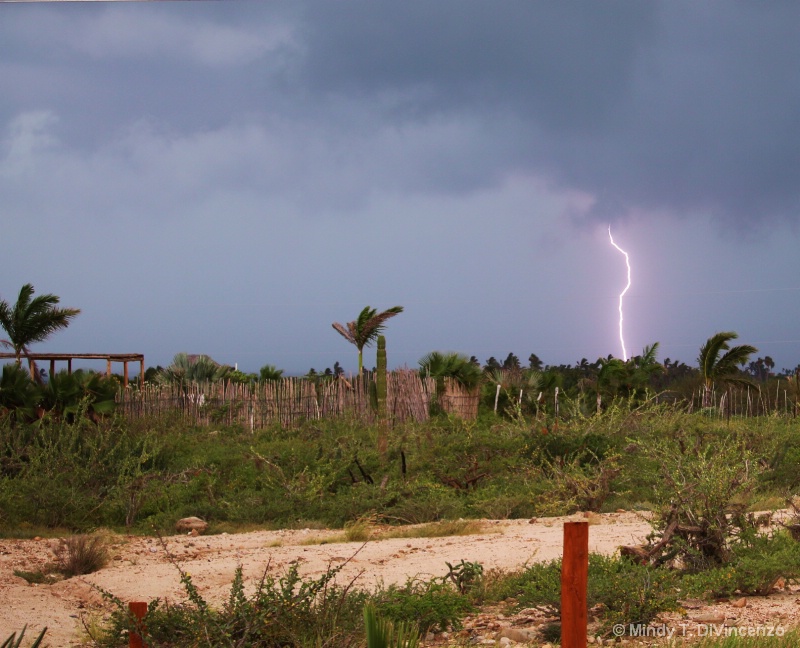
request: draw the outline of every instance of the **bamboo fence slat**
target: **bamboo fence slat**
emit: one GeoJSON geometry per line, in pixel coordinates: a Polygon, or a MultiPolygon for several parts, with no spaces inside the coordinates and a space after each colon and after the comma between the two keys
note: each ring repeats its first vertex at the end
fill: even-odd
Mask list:
{"type": "MultiPolygon", "coordinates": [[[[130,418],[155,417],[167,414],[178,415],[183,420],[199,426],[218,424],[240,424],[252,429],[274,426],[293,429],[308,420],[348,417],[366,423],[374,422],[376,417],[373,392],[374,377],[366,375],[317,382],[302,378],[288,378],[260,383],[244,384],[230,382],[148,385],[121,389],[117,397],[118,410],[130,418]]],[[[409,420],[428,421],[430,405],[436,389],[434,379],[420,377],[417,371],[403,369],[387,374],[387,413],[390,424],[399,424],[409,420]]],[[[477,415],[478,393],[466,393],[453,383],[448,389],[447,410],[459,416],[472,417],[477,415]]]]}

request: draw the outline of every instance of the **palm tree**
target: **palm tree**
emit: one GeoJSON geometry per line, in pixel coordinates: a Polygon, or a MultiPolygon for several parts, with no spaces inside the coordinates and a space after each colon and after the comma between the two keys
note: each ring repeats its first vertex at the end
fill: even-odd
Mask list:
{"type": "Polygon", "coordinates": [[[3,345],[13,348],[16,358],[16,363],[20,366],[22,355],[28,357],[31,376],[38,378],[38,373],[35,372],[35,364],[30,358],[28,348],[30,344],[43,341],[59,329],[66,328],[74,317],[80,313],[80,309],[58,308],[59,296],[47,294],[33,298],[34,286],[26,283],[21,289],[17,301],[13,306],[4,300],[0,300],[0,324],[8,335],[8,340],[1,340],[3,345]]]}
{"type": "Polygon", "coordinates": [[[729,342],[738,338],[738,333],[732,332],[719,332],[707,340],[700,350],[698,361],[704,384],[704,390],[702,404],[703,408],[710,407],[713,387],[716,382],[728,384],[750,384],[749,380],[741,374],[737,366],[747,364],[750,354],[755,354],[758,350],[750,345],[742,345],[730,347],[729,342]],[[723,355],[719,355],[722,351],[726,351],[723,355]]]}
{"type": "Polygon", "coordinates": [[[454,379],[465,387],[471,389],[479,385],[483,377],[483,373],[480,367],[471,362],[467,356],[454,352],[446,352],[432,351],[419,360],[421,377],[429,376],[437,380],[437,389],[444,384],[444,378],[449,377],[454,379]]]}
{"type": "Polygon", "coordinates": [[[630,369],[630,384],[633,391],[637,392],[642,389],[646,390],[651,382],[651,378],[656,375],[664,372],[664,366],[657,361],[657,354],[660,343],[656,342],[654,344],[645,346],[641,355],[635,356],[628,361],[628,365],[630,369]]]}
{"type": "Polygon", "coordinates": [[[260,368],[260,372],[259,377],[261,381],[277,381],[282,379],[284,371],[283,369],[278,369],[273,365],[267,364],[260,368]]]}
{"type": "Polygon", "coordinates": [[[157,380],[162,383],[173,383],[180,384],[190,382],[217,382],[226,378],[233,368],[227,365],[221,365],[208,356],[204,355],[191,355],[184,352],[180,352],[174,356],[172,364],[158,373],[157,380]]]}
{"type": "Polygon", "coordinates": [[[395,315],[403,312],[403,306],[396,306],[379,313],[367,305],[361,312],[356,320],[343,325],[337,322],[332,323],[332,327],[348,341],[356,346],[358,350],[358,372],[361,376],[363,364],[363,348],[372,344],[385,329],[384,322],[395,315]]]}

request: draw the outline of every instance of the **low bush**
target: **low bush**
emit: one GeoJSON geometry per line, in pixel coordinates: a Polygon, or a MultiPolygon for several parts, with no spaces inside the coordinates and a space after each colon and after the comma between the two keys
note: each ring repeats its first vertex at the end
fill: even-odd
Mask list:
{"type": "MultiPolygon", "coordinates": [[[[178,567],[188,599],[187,604],[175,605],[157,600],[149,603],[143,640],[150,648],[186,646],[214,648],[225,646],[264,648],[298,648],[309,646],[320,648],[345,648],[358,645],[363,635],[362,613],[369,595],[350,586],[339,586],[333,581],[342,567],[330,568],[317,579],[304,579],[299,576],[297,563],[293,563],[282,577],[276,578],[268,573],[268,567],[251,595],[246,595],[241,568],[237,569],[226,605],[218,609],[212,608],[201,596],[188,573],[178,567]]],[[[123,602],[106,593],[116,607],[107,626],[93,640],[97,646],[111,648],[119,645],[119,637],[137,629],[136,622],[123,602]]]]}
{"type": "Polygon", "coordinates": [[[418,630],[414,624],[394,623],[380,617],[376,612],[374,606],[368,604],[364,609],[364,615],[367,643],[367,648],[418,648],[420,635],[418,630]]]}
{"type": "MultiPolygon", "coordinates": [[[[587,600],[589,607],[596,608],[605,628],[617,623],[632,624],[647,624],[662,613],[678,609],[678,579],[676,574],[668,570],[636,564],[624,558],[609,557],[598,554],[590,554],[589,561],[587,600]]],[[[513,599],[517,608],[539,608],[550,614],[559,615],[561,600],[561,561],[557,559],[548,562],[532,564],[522,571],[502,576],[493,575],[488,588],[481,593],[485,600],[513,599]]]]}
{"type": "Polygon", "coordinates": [[[462,617],[473,609],[472,603],[452,586],[440,578],[426,581],[411,578],[403,585],[392,585],[377,592],[374,599],[376,609],[392,621],[404,623],[416,623],[422,634],[432,631],[441,631],[460,628],[462,617]]]}
{"type": "Polygon", "coordinates": [[[55,568],[67,578],[93,573],[101,569],[108,563],[109,557],[104,539],[100,536],[77,535],[63,539],[55,550],[55,568]]]}
{"type": "Polygon", "coordinates": [[[682,580],[684,589],[692,596],[711,598],[716,597],[728,597],[737,593],[744,594],[766,595],[771,592],[778,581],[783,578],[786,582],[800,579],[800,544],[784,531],[771,534],[750,533],[746,538],[741,538],[732,544],[731,557],[726,565],[686,575],[682,580]]]}

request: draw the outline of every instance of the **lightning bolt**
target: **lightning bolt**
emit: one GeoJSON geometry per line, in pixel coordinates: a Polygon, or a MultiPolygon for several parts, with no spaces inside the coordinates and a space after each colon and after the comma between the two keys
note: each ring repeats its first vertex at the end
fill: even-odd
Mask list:
{"type": "Polygon", "coordinates": [[[623,333],[623,298],[631,286],[631,267],[628,253],[626,252],[614,242],[611,232],[611,228],[609,224],[608,230],[609,238],[611,243],[618,251],[624,255],[627,269],[627,284],[619,296],[619,303],[618,307],[619,315],[619,337],[622,348],[623,360],[626,361],[628,360],[623,333]]]}

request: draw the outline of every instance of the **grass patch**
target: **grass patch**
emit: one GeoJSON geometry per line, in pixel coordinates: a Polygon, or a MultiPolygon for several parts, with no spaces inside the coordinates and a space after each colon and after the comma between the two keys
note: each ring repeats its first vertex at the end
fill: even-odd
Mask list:
{"type": "Polygon", "coordinates": [[[98,535],[77,535],[63,539],[55,551],[55,568],[67,578],[93,573],[101,569],[108,563],[109,558],[105,539],[98,535]]]}
{"type": "Polygon", "coordinates": [[[462,520],[444,521],[406,527],[396,527],[385,530],[380,535],[380,539],[389,538],[431,538],[457,536],[479,535],[489,533],[502,533],[501,529],[494,525],[491,525],[479,520],[462,520]]]}
{"type": "Polygon", "coordinates": [[[61,579],[49,571],[43,570],[25,571],[27,570],[14,569],[14,575],[24,579],[30,584],[41,584],[50,585],[61,579]]]}
{"type": "Polygon", "coordinates": [[[739,628],[733,627],[720,628],[719,633],[729,633],[723,636],[705,637],[698,639],[685,639],[675,640],[668,644],[669,648],[793,648],[800,646],[800,629],[787,629],[782,626],[764,625],[752,628],[752,633],[761,633],[762,636],[747,636],[751,630],[746,627],[739,628]],[[773,636],[766,636],[769,632],[773,636]]]}

